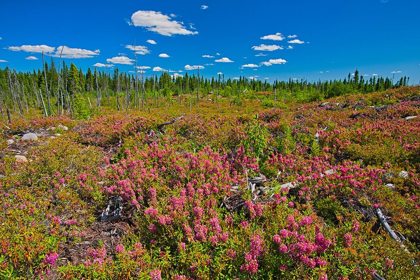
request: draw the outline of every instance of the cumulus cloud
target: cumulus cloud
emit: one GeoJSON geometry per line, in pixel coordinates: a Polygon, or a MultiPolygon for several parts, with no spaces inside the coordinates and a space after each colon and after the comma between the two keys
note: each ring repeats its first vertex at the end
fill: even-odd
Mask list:
{"type": "Polygon", "coordinates": [[[221,54],[220,53],[216,53],[216,55],[220,56],[221,54]]]}
{"type": "Polygon", "coordinates": [[[185,65],[185,70],[194,70],[201,69],[205,69],[205,67],[200,65],[191,65],[193,66],[189,65],[185,65]]]}
{"type": "Polygon", "coordinates": [[[8,62],[8,61],[1,59],[0,58],[0,63],[4,63],[8,62]]]}
{"type": "Polygon", "coordinates": [[[274,65],[283,64],[287,63],[287,61],[283,59],[270,59],[269,61],[263,62],[262,61],[261,65],[269,66],[274,65]]]}
{"type": "Polygon", "coordinates": [[[129,58],[125,56],[115,56],[117,57],[110,58],[106,60],[108,63],[119,64],[132,65],[134,60],[129,58]]]}
{"type": "Polygon", "coordinates": [[[148,66],[137,66],[137,69],[142,69],[142,70],[146,69],[150,69],[152,67],[148,66]]]}
{"type": "Polygon", "coordinates": [[[131,22],[134,26],[143,27],[150,31],[155,32],[159,34],[164,36],[181,35],[193,35],[198,34],[198,32],[189,30],[183,25],[183,22],[173,21],[174,15],[165,15],[160,12],[152,11],[144,11],[140,10],[131,15],[131,22]]]}
{"type": "Polygon", "coordinates": [[[54,52],[55,48],[56,47],[52,47],[45,45],[24,45],[20,46],[12,46],[7,48],[8,50],[15,51],[21,51],[33,53],[42,53],[42,52],[46,53],[50,53],[54,52]]]}
{"type": "Polygon", "coordinates": [[[170,56],[168,54],[164,53],[160,54],[159,53],[159,57],[164,58],[169,58],[170,56]]]}
{"type": "Polygon", "coordinates": [[[154,45],[158,44],[156,42],[156,41],[149,39],[148,41],[147,39],[147,43],[154,45]]]}
{"type": "Polygon", "coordinates": [[[378,76],[378,74],[374,73],[376,74],[372,74],[372,76],[378,76]]]}
{"type": "Polygon", "coordinates": [[[222,72],[218,72],[217,75],[223,75],[223,73],[222,72]]]}
{"type": "Polygon", "coordinates": [[[113,64],[106,64],[100,63],[96,63],[92,66],[97,67],[104,68],[108,68],[114,66],[113,64]]]}
{"type": "Polygon", "coordinates": [[[215,62],[224,63],[230,63],[235,62],[226,57],[223,57],[223,58],[215,60],[215,62]]]}
{"type": "Polygon", "coordinates": [[[50,56],[56,57],[69,58],[77,59],[82,58],[91,58],[100,54],[100,50],[95,50],[93,51],[85,49],[76,48],[72,48],[65,46],[59,46],[56,50],[56,52],[50,56]]]}
{"type": "Polygon", "coordinates": [[[183,77],[183,75],[177,73],[173,73],[175,74],[171,75],[171,77],[176,79],[178,77],[183,77]]]}
{"type": "Polygon", "coordinates": [[[261,53],[255,55],[256,57],[260,57],[267,56],[267,54],[261,53]]]}
{"type": "Polygon", "coordinates": [[[34,56],[29,56],[24,59],[28,60],[38,60],[38,58],[34,56]]]}
{"type": "Polygon", "coordinates": [[[260,38],[260,39],[267,40],[281,41],[285,39],[285,38],[281,33],[277,33],[272,35],[267,35],[260,38]]]}
{"type": "Polygon", "coordinates": [[[292,39],[297,38],[297,35],[288,35],[287,38],[292,39]]]}
{"type": "Polygon", "coordinates": [[[298,39],[296,39],[288,41],[289,44],[304,44],[305,42],[298,39]]]}
{"type": "Polygon", "coordinates": [[[293,49],[293,46],[290,46],[290,45],[286,48],[290,50],[293,49]]]}
{"type": "Polygon", "coordinates": [[[155,66],[152,70],[152,71],[157,72],[166,72],[167,70],[162,68],[158,66],[156,68],[155,66]]]}
{"type": "Polygon", "coordinates": [[[124,47],[133,51],[135,51],[136,54],[145,55],[150,53],[150,52],[146,46],[137,46],[131,45],[127,45],[124,47]]]}
{"type": "Polygon", "coordinates": [[[233,80],[239,80],[239,77],[234,77],[233,80]]]}
{"type": "Polygon", "coordinates": [[[244,66],[243,64],[241,68],[256,68],[260,66],[256,64],[245,64],[244,66]]]}
{"type": "Polygon", "coordinates": [[[208,9],[208,6],[204,5],[203,6],[202,4],[201,9],[204,10],[208,9]]]}
{"type": "Polygon", "coordinates": [[[283,48],[283,47],[276,45],[268,45],[262,44],[258,46],[253,46],[252,49],[260,51],[271,51],[280,50],[278,49],[282,50],[283,48]]]}
{"type": "Polygon", "coordinates": [[[208,55],[202,55],[203,58],[214,58],[214,56],[208,55]]]}
{"type": "Polygon", "coordinates": [[[403,72],[401,71],[393,71],[390,73],[395,74],[399,74],[403,72]]]}

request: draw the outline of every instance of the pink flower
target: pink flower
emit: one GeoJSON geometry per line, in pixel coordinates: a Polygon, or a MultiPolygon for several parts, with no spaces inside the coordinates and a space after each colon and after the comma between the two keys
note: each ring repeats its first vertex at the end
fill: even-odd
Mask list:
{"type": "Polygon", "coordinates": [[[277,235],[277,234],[273,236],[273,240],[276,244],[280,244],[282,241],[282,240],[279,235],[277,235]]]}
{"type": "Polygon", "coordinates": [[[293,202],[289,202],[288,205],[291,209],[292,208],[294,207],[294,203],[293,202]]]}
{"type": "Polygon", "coordinates": [[[125,249],[123,245],[119,244],[116,246],[116,251],[121,254],[124,253],[125,253],[125,249]]]}
{"type": "Polygon", "coordinates": [[[161,271],[157,269],[156,270],[152,270],[149,274],[149,275],[151,278],[151,280],[159,280],[163,279],[161,277],[161,271]]]}

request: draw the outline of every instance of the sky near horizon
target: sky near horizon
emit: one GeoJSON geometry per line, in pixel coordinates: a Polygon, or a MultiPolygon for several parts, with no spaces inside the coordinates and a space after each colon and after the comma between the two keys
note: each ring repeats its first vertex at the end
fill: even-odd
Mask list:
{"type": "Polygon", "coordinates": [[[378,75],[398,79],[403,76],[410,76],[410,84],[420,84],[420,0],[366,0],[344,1],[340,0],[254,1],[185,0],[177,1],[130,1],[126,0],[112,1],[60,1],[0,0],[0,68],[8,67],[25,72],[42,67],[41,58],[43,51],[47,62],[53,57],[57,66],[60,54],[68,65],[72,62],[85,71],[89,67],[112,71],[117,68],[121,71],[134,71],[134,58],[136,53],[138,67],[148,76],[166,71],[173,75],[194,74],[200,67],[200,74],[209,78],[223,72],[226,78],[245,77],[269,81],[293,78],[313,80],[342,79],[357,69],[366,79],[378,75]]]}

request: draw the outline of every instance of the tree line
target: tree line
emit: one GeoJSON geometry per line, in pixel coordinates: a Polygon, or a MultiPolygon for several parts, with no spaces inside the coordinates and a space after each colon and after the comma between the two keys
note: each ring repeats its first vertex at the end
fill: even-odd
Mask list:
{"type": "Polygon", "coordinates": [[[397,82],[392,79],[374,76],[368,79],[360,75],[358,70],[342,80],[314,81],[290,79],[285,81],[276,80],[272,82],[250,79],[242,76],[237,79],[226,78],[222,75],[210,78],[201,77],[197,69],[197,74],[171,75],[166,72],[146,78],[141,69],[133,73],[122,72],[118,68],[111,70],[101,70],[88,68],[85,73],[73,63],[69,65],[64,61],[57,66],[52,58],[49,64],[43,60],[43,68],[29,72],[19,72],[8,68],[0,69],[0,109],[3,119],[5,113],[13,112],[23,117],[32,109],[41,109],[45,116],[67,114],[73,117],[85,117],[90,108],[105,106],[119,110],[140,110],[150,107],[158,107],[164,102],[173,100],[177,97],[190,105],[199,104],[200,100],[210,94],[213,101],[228,100],[232,103],[241,104],[241,99],[261,97],[261,94],[276,101],[296,101],[304,102],[315,101],[351,93],[366,93],[390,89],[408,85],[410,78],[403,76],[397,82]]]}

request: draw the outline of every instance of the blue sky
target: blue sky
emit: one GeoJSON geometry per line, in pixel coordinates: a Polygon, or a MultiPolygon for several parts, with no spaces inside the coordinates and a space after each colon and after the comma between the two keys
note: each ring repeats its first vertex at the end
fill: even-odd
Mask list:
{"type": "Polygon", "coordinates": [[[368,78],[375,74],[398,78],[404,75],[410,76],[410,82],[420,83],[420,0],[366,0],[344,1],[340,0],[252,1],[216,1],[205,0],[173,1],[162,0],[158,1],[106,1],[59,1],[1,0],[0,35],[0,68],[8,66],[19,71],[29,71],[42,67],[40,51],[45,51],[47,62],[52,56],[57,64],[61,49],[66,63],[72,62],[85,71],[89,67],[113,70],[118,67],[122,71],[134,71],[134,52],[137,51],[137,65],[142,67],[147,77],[167,70],[172,75],[183,75],[187,72],[196,73],[196,67],[202,67],[200,74],[209,77],[222,73],[231,78],[242,76],[271,81],[275,79],[304,78],[311,80],[340,79],[356,69],[368,78]]]}

